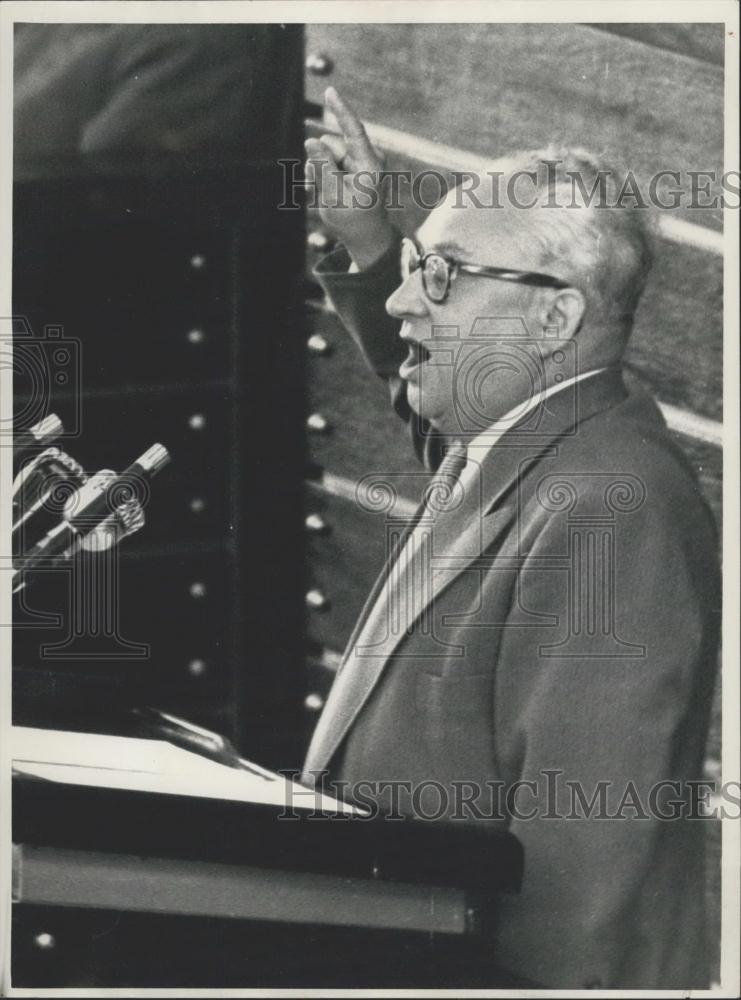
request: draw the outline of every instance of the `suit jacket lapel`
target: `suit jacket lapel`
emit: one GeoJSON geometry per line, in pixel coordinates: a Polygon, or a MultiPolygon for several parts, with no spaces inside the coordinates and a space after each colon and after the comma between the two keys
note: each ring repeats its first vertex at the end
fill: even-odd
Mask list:
{"type": "Polygon", "coordinates": [[[360,633],[365,626],[369,615],[375,604],[379,594],[386,585],[391,570],[394,566],[399,554],[420,518],[424,510],[424,504],[420,503],[414,513],[396,539],[395,544],[390,549],[383,566],[360,612],[344,651],[339,669],[341,670],[349,657],[360,633]]]}
{"type": "MultiPolygon", "coordinates": [[[[422,598],[415,601],[414,616],[405,624],[413,626],[457,576],[484,555],[511,520],[503,509],[504,502],[527,469],[557,446],[557,439],[569,433],[577,433],[580,423],[623,400],[627,394],[619,370],[610,370],[575,384],[545,400],[525,421],[506,432],[486,454],[460,504],[436,514],[429,530],[429,570],[422,598]]],[[[424,512],[421,506],[390,557],[370,594],[348,644],[341,668],[311,743],[305,768],[321,770],[326,766],[374,688],[388,662],[411,628],[390,630],[388,609],[399,599],[399,583],[407,582],[415,567],[397,577],[401,547],[424,512]],[[377,601],[384,586],[388,589],[386,601],[377,601]]]]}

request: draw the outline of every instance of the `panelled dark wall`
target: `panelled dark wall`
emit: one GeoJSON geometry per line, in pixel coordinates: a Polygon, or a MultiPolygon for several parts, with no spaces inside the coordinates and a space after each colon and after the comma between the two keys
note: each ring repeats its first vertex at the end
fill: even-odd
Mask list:
{"type": "MultiPolygon", "coordinates": [[[[58,412],[70,434],[59,441],[90,473],[104,467],[121,471],[156,440],[168,447],[173,461],[153,483],[143,531],[124,542],[120,551],[116,623],[120,636],[97,635],[84,615],[81,633],[65,651],[40,648],[62,642],[71,626],[73,584],[59,572],[38,575],[28,586],[23,603],[37,613],[61,612],[57,628],[22,627],[36,621],[19,606],[15,633],[16,717],[33,716],[40,703],[29,704],[28,691],[54,690],[50,713],[65,701],[93,727],[111,700],[141,702],[175,712],[234,738],[243,751],[277,764],[293,761],[303,648],[302,551],[300,481],[304,462],[302,285],[302,213],[280,211],[282,176],[278,163],[240,160],[187,171],[180,162],[161,161],[154,173],[88,160],[54,176],[16,177],[14,204],[14,312],[16,319],[15,409],[22,427],[47,412],[58,412]],[[40,399],[23,359],[44,356],[49,379],[40,399]],[[56,383],[59,349],[80,357],[62,386],[56,383]],[[133,658],[125,643],[146,644],[149,655],[133,658]]],[[[296,102],[294,136],[299,140],[300,106],[296,102]]]]}

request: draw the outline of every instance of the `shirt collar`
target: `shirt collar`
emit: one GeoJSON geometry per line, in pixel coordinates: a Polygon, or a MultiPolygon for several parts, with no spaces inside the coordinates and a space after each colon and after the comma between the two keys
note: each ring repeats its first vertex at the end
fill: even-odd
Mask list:
{"type": "Polygon", "coordinates": [[[483,457],[497,442],[506,431],[520,422],[544,400],[578,382],[605,371],[605,367],[593,369],[550,386],[534,395],[524,404],[519,404],[483,431],[475,438],[468,443],[467,450],[468,458],[474,458],[480,462],[483,457]]]}

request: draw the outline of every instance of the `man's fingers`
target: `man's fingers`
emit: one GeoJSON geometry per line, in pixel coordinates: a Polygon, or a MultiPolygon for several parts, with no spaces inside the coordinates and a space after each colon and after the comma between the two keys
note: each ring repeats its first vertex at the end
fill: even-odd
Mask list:
{"type": "Polygon", "coordinates": [[[321,141],[317,139],[310,139],[305,141],[305,146],[307,157],[305,168],[305,179],[307,186],[314,186],[320,193],[328,182],[328,174],[333,171],[339,173],[340,168],[332,151],[321,141]]]}
{"type": "Polygon", "coordinates": [[[321,158],[324,154],[325,150],[321,141],[317,138],[307,138],[304,143],[304,145],[307,155],[312,158],[321,158]]]}
{"type": "Polygon", "coordinates": [[[325,162],[327,169],[338,173],[342,173],[342,168],[340,165],[340,161],[333,150],[326,144],[322,140],[322,158],[325,162]]]}
{"type": "Polygon", "coordinates": [[[305,141],[307,156],[305,167],[305,185],[309,190],[314,189],[320,203],[336,200],[342,183],[342,170],[334,153],[323,140],[311,139],[305,141]]]}
{"type": "Polygon", "coordinates": [[[305,164],[304,174],[305,180],[305,187],[310,189],[316,185],[316,169],[314,161],[310,159],[308,159],[305,164]]]}
{"type": "Polygon", "coordinates": [[[344,145],[339,149],[334,149],[326,140],[330,138],[329,136],[324,136],[320,139],[311,138],[306,140],[304,144],[308,158],[318,162],[322,161],[334,170],[341,170],[340,163],[344,154],[344,145]]]}
{"type": "Polygon", "coordinates": [[[341,137],[328,134],[324,134],[321,138],[321,144],[331,152],[337,163],[347,169],[349,165],[348,161],[352,159],[347,149],[346,143],[341,137]]]}
{"type": "Polygon", "coordinates": [[[325,100],[327,105],[336,117],[345,138],[348,152],[360,167],[371,169],[377,165],[377,158],[364,127],[355,112],[342,100],[337,92],[332,86],[325,91],[325,100]]]}

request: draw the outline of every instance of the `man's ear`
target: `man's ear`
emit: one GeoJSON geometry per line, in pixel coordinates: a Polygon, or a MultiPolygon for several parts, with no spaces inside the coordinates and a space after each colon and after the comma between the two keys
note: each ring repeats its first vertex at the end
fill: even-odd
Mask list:
{"type": "Polygon", "coordinates": [[[557,339],[562,341],[575,338],[580,329],[586,309],[586,298],[579,289],[569,287],[564,289],[560,289],[543,297],[540,317],[543,328],[548,328],[552,331],[557,331],[557,339]]]}

